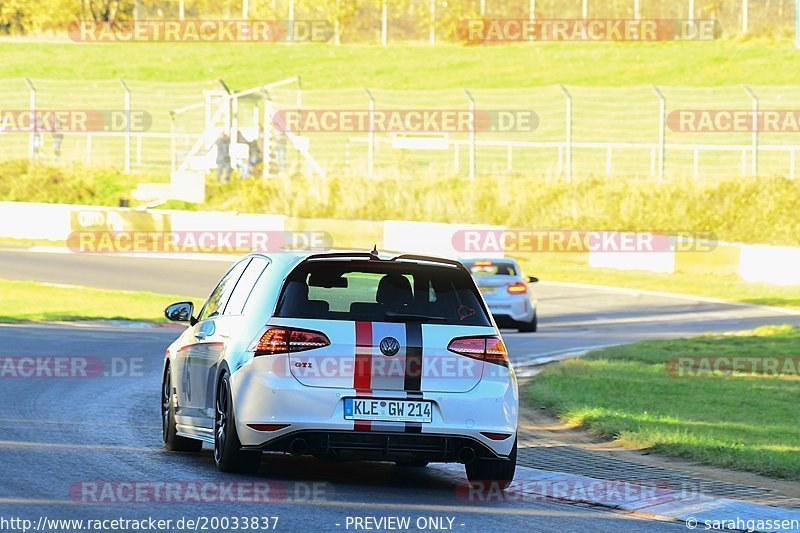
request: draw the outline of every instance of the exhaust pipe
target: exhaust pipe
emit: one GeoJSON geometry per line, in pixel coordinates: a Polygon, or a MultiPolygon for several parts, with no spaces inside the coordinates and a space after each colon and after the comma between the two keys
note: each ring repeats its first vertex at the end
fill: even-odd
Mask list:
{"type": "Polygon", "coordinates": [[[457,456],[458,462],[466,465],[472,463],[476,458],[476,453],[473,448],[468,446],[463,446],[459,451],[457,456]]]}
{"type": "Polygon", "coordinates": [[[308,445],[305,439],[301,438],[296,438],[292,440],[289,446],[289,450],[292,454],[297,456],[304,455],[308,450],[308,445]]]}

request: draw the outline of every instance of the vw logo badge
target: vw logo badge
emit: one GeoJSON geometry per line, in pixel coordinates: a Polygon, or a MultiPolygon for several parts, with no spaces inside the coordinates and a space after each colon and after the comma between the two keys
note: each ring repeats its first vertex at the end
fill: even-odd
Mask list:
{"type": "Polygon", "coordinates": [[[380,351],[386,356],[393,356],[397,354],[400,349],[400,345],[397,339],[390,337],[385,337],[380,343],[380,351]]]}

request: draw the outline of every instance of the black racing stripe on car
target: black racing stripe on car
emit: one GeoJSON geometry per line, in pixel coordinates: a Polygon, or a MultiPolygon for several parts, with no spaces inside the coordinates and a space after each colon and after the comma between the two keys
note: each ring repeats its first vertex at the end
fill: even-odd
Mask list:
{"type": "MultiPolygon", "coordinates": [[[[406,323],[406,359],[404,388],[409,398],[422,398],[421,388],[422,368],[422,323],[406,323]]],[[[405,433],[422,433],[422,424],[418,422],[405,422],[405,433]]]]}
{"type": "Polygon", "coordinates": [[[422,323],[406,323],[406,354],[405,369],[404,390],[408,392],[417,392],[421,391],[422,364],[422,323]]]}
{"type": "Polygon", "coordinates": [[[422,423],[420,422],[406,422],[405,429],[405,433],[422,433],[422,423]]]}

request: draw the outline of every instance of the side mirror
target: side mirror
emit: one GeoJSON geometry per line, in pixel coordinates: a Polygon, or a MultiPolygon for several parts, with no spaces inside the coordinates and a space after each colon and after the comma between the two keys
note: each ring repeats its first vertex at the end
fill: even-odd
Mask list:
{"type": "Polygon", "coordinates": [[[533,284],[539,282],[539,278],[531,276],[528,278],[529,283],[533,284]]]}
{"type": "Polygon", "coordinates": [[[172,304],[165,308],[164,313],[167,319],[176,322],[188,322],[192,325],[197,322],[193,315],[193,302],[180,302],[172,304]]]}

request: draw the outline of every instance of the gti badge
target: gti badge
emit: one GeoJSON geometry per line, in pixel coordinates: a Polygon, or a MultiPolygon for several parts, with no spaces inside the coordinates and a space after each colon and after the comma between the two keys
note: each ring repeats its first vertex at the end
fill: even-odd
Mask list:
{"type": "Polygon", "coordinates": [[[385,337],[380,343],[380,351],[386,356],[392,356],[396,355],[399,351],[400,347],[398,340],[392,337],[385,337]]]}

